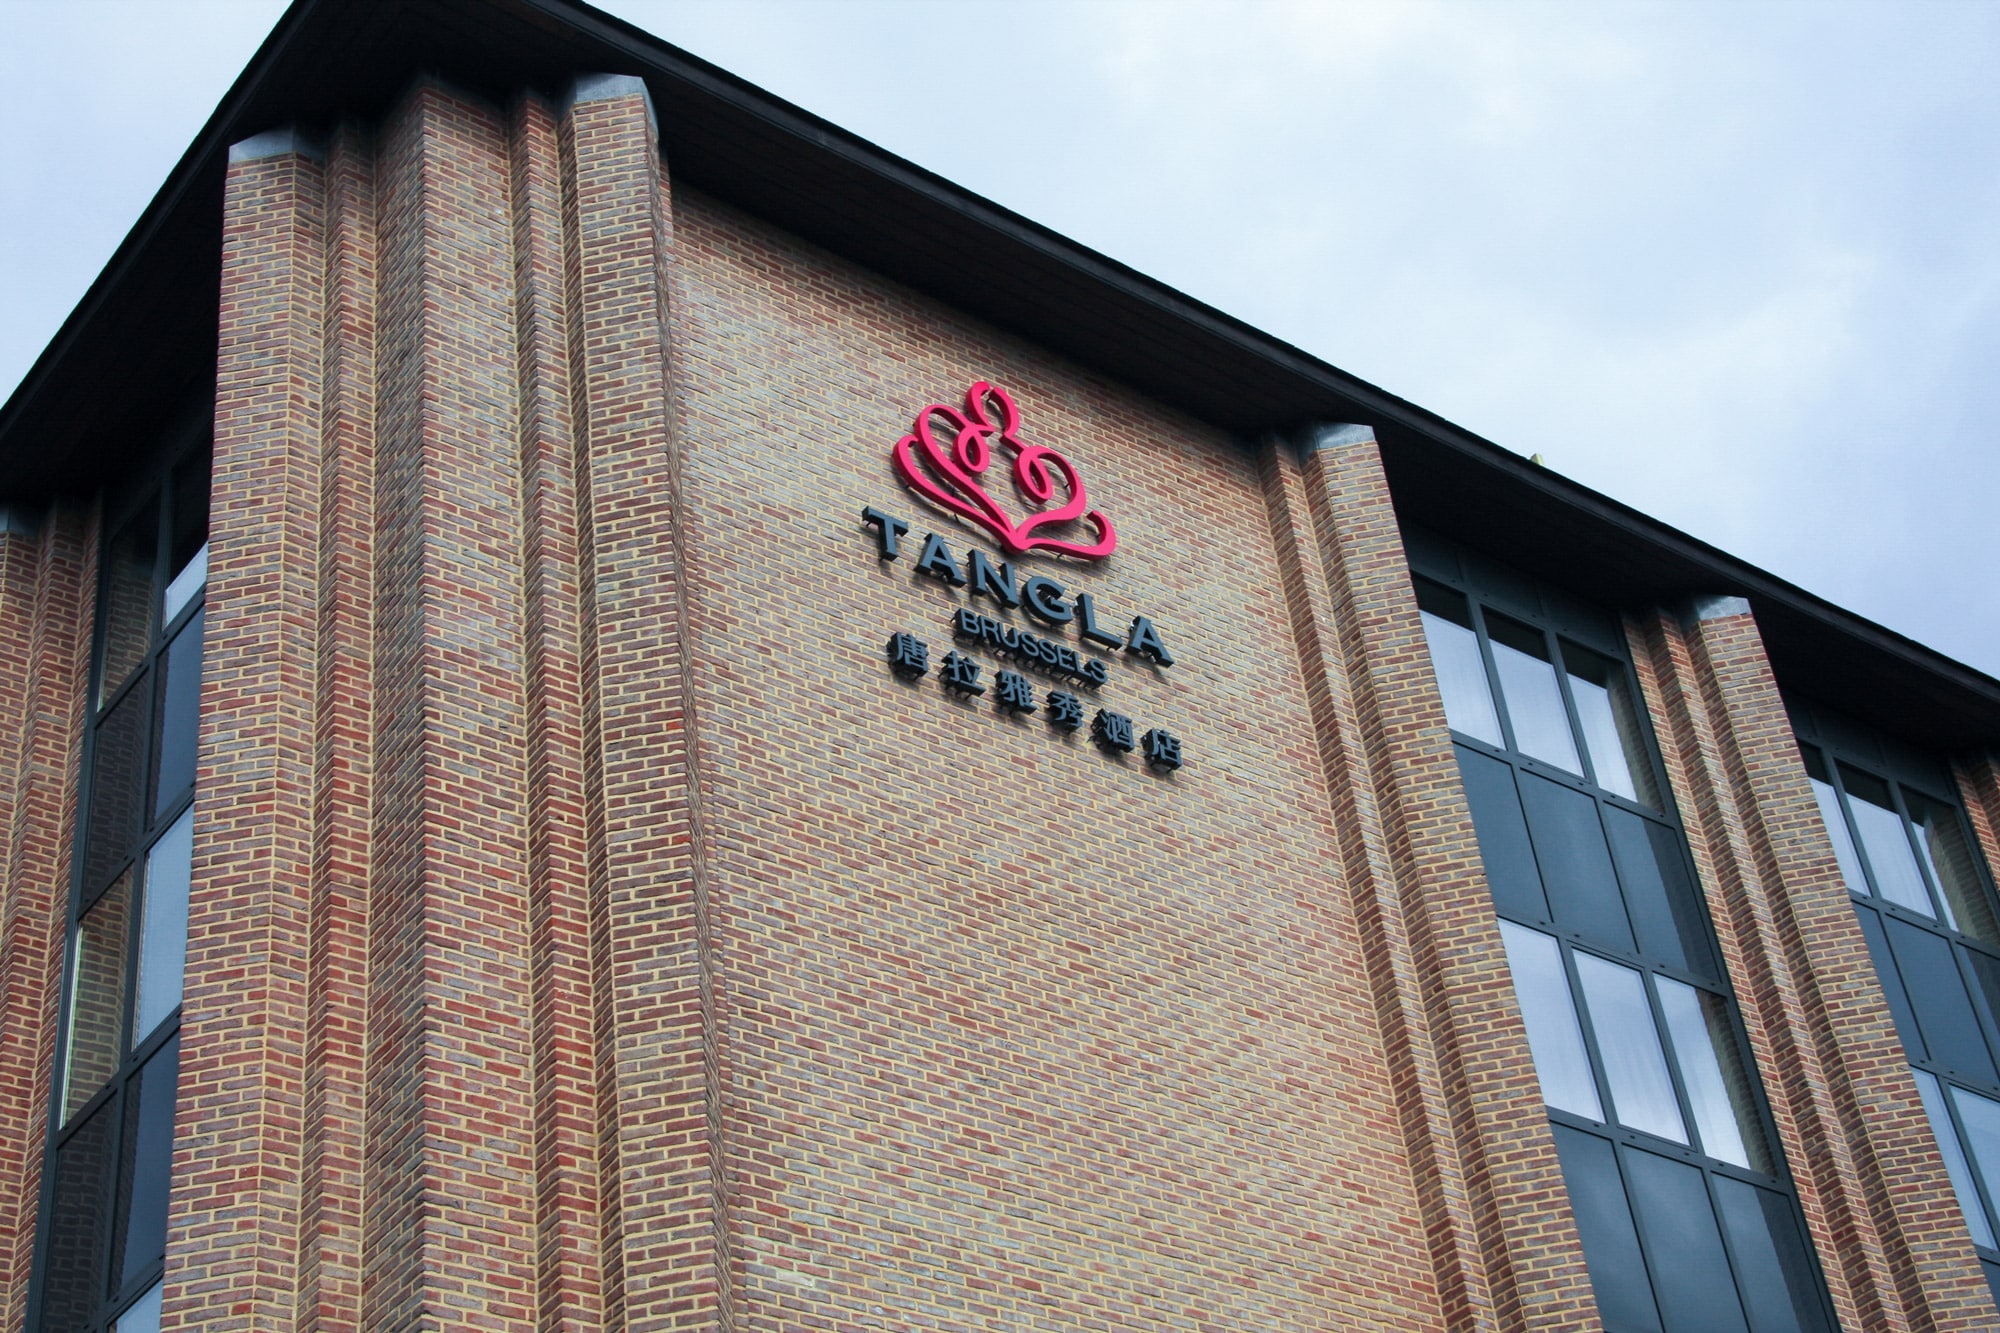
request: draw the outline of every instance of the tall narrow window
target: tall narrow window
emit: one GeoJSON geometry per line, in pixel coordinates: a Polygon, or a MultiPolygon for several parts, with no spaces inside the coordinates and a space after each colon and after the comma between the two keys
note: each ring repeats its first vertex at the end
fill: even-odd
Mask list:
{"type": "Polygon", "coordinates": [[[179,1024],[191,860],[207,558],[208,454],[194,449],[115,515],[100,561],[95,640],[80,788],[79,845],[71,897],[60,1047],[55,1070],[30,1327],[41,1333],[151,1333],[157,1329],[179,1055],[179,1024]]]}
{"type": "MultiPolygon", "coordinates": [[[[1810,1333],[1833,1328],[1830,1310],[1766,1111],[1683,838],[1668,801],[1630,670],[1608,632],[1578,640],[1519,599],[1419,576],[1416,589],[1505,946],[1598,1302],[1607,1329],[1664,1332],[1810,1333]]],[[[1521,588],[1518,576],[1491,580],[1499,588],[1521,588]]]]}
{"type": "Polygon", "coordinates": [[[1993,1291],[2000,1302],[2000,1057],[2000,942],[1992,889],[1960,810],[1938,793],[1946,786],[1943,773],[1889,776],[1881,747],[1853,743],[1851,760],[1829,745],[1801,742],[1801,754],[1840,870],[1846,883],[1969,1230],[1993,1291]]]}

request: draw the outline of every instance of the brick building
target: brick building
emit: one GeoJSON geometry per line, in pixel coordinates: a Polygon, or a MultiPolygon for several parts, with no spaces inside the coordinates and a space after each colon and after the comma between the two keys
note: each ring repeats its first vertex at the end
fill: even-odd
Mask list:
{"type": "Polygon", "coordinates": [[[1992,1327],[2000,1169],[1999,684],[1580,487],[885,154],[625,25],[563,0],[302,0],[280,25],[0,418],[0,1292],[8,1330],[435,1329],[1963,1330],[1992,1327]]]}

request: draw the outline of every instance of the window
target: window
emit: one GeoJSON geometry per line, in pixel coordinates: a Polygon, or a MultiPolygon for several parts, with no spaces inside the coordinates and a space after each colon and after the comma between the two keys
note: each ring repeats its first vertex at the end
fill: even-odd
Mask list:
{"type": "Polygon", "coordinates": [[[1416,592],[1512,974],[1602,1317],[1609,1330],[1802,1332],[1833,1329],[1830,1309],[1766,1111],[1681,832],[1668,803],[1639,700],[1616,630],[1501,571],[1483,579],[1470,556],[1449,561],[1451,582],[1418,576],[1416,592]]]}
{"type": "Polygon", "coordinates": [[[2000,1068],[2000,939],[1991,887],[1959,808],[1932,793],[1950,789],[1946,776],[1860,739],[1840,742],[1841,728],[1805,725],[1837,737],[1833,744],[1800,743],[1806,770],[1954,1189],[1996,1300],[2000,1300],[2000,1068]]]}
{"type": "Polygon", "coordinates": [[[71,898],[60,1045],[56,1065],[30,1326],[44,1333],[152,1333],[158,1322],[179,1052],[179,1023],[192,849],[192,815],[205,605],[208,456],[198,448],[120,513],[102,550],[89,714],[83,748],[78,852],[71,898]]]}

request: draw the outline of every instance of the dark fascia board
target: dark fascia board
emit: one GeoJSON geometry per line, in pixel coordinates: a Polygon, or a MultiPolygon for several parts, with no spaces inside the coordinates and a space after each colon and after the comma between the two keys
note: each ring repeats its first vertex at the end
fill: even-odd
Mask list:
{"type": "Polygon", "coordinates": [[[556,97],[577,72],[631,73],[648,80],[675,179],[1249,440],[1318,420],[1356,421],[1376,426],[1399,509],[1412,521],[1448,532],[1615,606],[1721,593],[1751,598],[1784,686],[1937,749],[2000,744],[2000,683],[1567,479],[902,159],[618,19],[569,0],[297,0],[273,31],[0,415],[0,500],[96,491],[176,408],[212,385],[223,173],[229,144],[284,123],[322,132],[341,120],[375,117],[426,72],[501,101],[528,87],[556,97]]]}

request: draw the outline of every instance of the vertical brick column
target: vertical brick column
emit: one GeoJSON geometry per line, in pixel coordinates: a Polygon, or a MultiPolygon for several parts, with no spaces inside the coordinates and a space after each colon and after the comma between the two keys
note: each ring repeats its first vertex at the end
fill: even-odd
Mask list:
{"type": "Polygon", "coordinates": [[[1663,613],[1628,628],[1682,818],[1803,1209],[1843,1326],[1876,1329],[1969,1329],[1990,1327],[1992,1307],[1819,815],[1781,697],[1747,602],[1737,597],[1698,600],[1685,625],[1663,613]]]}
{"type": "Polygon", "coordinates": [[[584,747],[582,604],[563,229],[562,168],[555,111],[539,98],[526,97],[515,107],[510,127],[519,399],[519,460],[523,522],[528,766],[528,848],[531,878],[537,1194],[538,1318],[544,1329],[602,1328],[604,1304],[598,1159],[598,1071],[593,1023],[589,846],[584,747]]]}
{"type": "Polygon", "coordinates": [[[1305,663],[1322,762],[1340,829],[1342,886],[1363,933],[1370,985],[1402,1112],[1401,1127],[1424,1215],[1443,1321],[1449,1328],[1540,1329],[1596,1327],[1595,1305],[1503,952],[1441,702],[1435,687],[1400,536],[1373,432],[1343,425],[1312,432],[1297,469],[1277,446],[1265,453],[1264,474],[1301,657],[1305,663]]]}
{"type": "Polygon", "coordinates": [[[93,622],[94,571],[87,553],[95,549],[94,533],[80,512],[62,505],[34,518],[0,508],[0,716],[13,720],[0,730],[0,1326],[21,1328],[33,1260],[70,876],[76,774],[93,622]]]}
{"type": "Polygon", "coordinates": [[[367,911],[373,792],[373,612],[376,223],[373,158],[364,134],[348,126],[331,143],[325,172],[326,248],[320,451],[320,537],[317,561],[313,838],[305,1057],[304,1145],[298,1326],[313,1333],[360,1333],[367,980],[367,911]]]}
{"type": "Polygon", "coordinates": [[[199,745],[174,1174],[167,1251],[163,1327],[190,1327],[230,1308],[240,1328],[289,1328],[296,1298],[303,1020],[311,871],[316,513],[319,490],[321,334],[324,268],[323,171],[316,152],[288,131],[248,139],[233,149],[226,182],[203,706],[199,745]]]}
{"type": "Polygon", "coordinates": [[[638,79],[604,75],[580,80],[562,124],[569,340],[583,566],[584,698],[593,810],[591,860],[603,1114],[608,1319],[635,1330],[726,1327],[730,1295],[724,1251],[718,1084],[689,657],[667,277],[671,242],[668,192],[650,103],[638,79]]]}
{"type": "Polygon", "coordinates": [[[365,1327],[525,1330],[535,1325],[533,1096],[518,459],[510,176],[506,130],[497,111],[433,84],[420,85],[389,117],[380,141],[377,376],[375,798],[369,914],[369,1007],[363,1321],[365,1327]]]}

